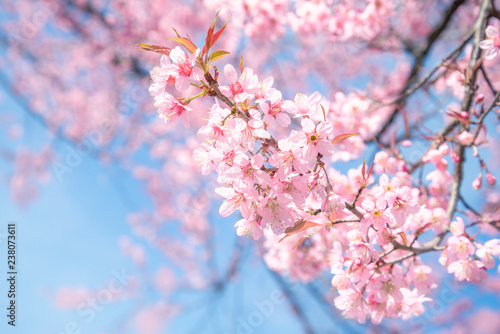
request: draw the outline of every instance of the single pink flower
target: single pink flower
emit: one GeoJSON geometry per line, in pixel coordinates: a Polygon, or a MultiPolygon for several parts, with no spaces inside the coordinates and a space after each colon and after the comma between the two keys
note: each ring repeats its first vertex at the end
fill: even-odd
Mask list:
{"type": "Polygon", "coordinates": [[[175,88],[179,91],[183,92],[187,90],[191,83],[198,83],[203,77],[203,72],[196,66],[196,58],[201,50],[198,49],[193,53],[189,56],[178,46],[172,49],[169,56],[173,63],[169,67],[169,74],[175,78],[175,88]]]}
{"type": "Polygon", "coordinates": [[[453,236],[448,239],[447,245],[447,249],[450,254],[455,254],[459,260],[466,260],[469,256],[474,254],[474,247],[468,238],[462,236],[456,237],[458,236],[453,236]]]}
{"type": "Polygon", "coordinates": [[[254,98],[254,93],[256,93],[258,89],[258,77],[254,74],[252,69],[246,67],[243,72],[239,78],[233,66],[227,63],[224,68],[224,74],[229,82],[229,86],[221,86],[220,88],[221,92],[229,96],[233,97],[235,102],[240,103],[245,101],[245,100],[254,98]]]}
{"type": "Polygon", "coordinates": [[[488,241],[483,245],[478,245],[478,249],[476,252],[477,256],[480,258],[486,269],[493,269],[495,266],[495,261],[494,257],[498,257],[500,254],[500,239],[493,239],[488,241]]]}
{"type": "Polygon", "coordinates": [[[264,122],[268,124],[268,125],[272,125],[275,120],[279,125],[283,127],[287,127],[290,125],[291,121],[290,117],[284,112],[284,108],[282,107],[283,103],[281,92],[275,91],[270,97],[268,102],[261,102],[259,105],[261,109],[265,114],[264,118],[264,122]]]}
{"type": "Polygon", "coordinates": [[[258,85],[258,88],[255,94],[255,99],[257,103],[261,103],[267,101],[272,100],[272,96],[276,93],[280,93],[280,100],[281,98],[281,94],[279,91],[272,87],[274,81],[273,77],[268,77],[258,85]]]}
{"type": "Polygon", "coordinates": [[[177,121],[180,117],[183,124],[186,128],[189,128],[189,120],[188,111],[192,111],[192,109],[180,103],[175,97],[165,92],[155,97],[155,106],[158,110],[159,116],[161,119],[165,120],[166,123],[170,125],[177,121]]]}
{"type": "Polygon", "coordinates": [[[500,28],[492,26],[488,26],[485,31],[486,39],[480,42],[479,47],[487,51],[484,56],[486,59],[492,59],[496,57],[500,49],[500,28]]]}
{"type": "Polygon", "coordinates": [[[425,310],[423,304],[425,302],[433,301],[431,299],[422,294],[420,295],[417,289],[410,290],[406,288],[401,288],[401,293],[403,294],[404,298],[401,304],[401,308],[400,315],[403,320],[406,320],[413,316],[419,316],[423,314],[425,310]]]}
{"type": "Polygon", "coordinates": [[[320,153],[324,156],[331,156],[333,152],[333,146],[328,137],[331,133],[333,129],[333,126],[331,122],[322,122],[316,126],[312,120],[306,118],[301,121],[302,128],[302,132],[296,131],[292,131],[290,137],[292,141],[294,141],[303,147],[303,156],[309,165],[315,162],[318,153],[320,153]]]}
{"type": "Polygon", "coordinates": [[[279,139],[278,143],[279,151],[271,156],[269,159],[269,163],[274,166],[279,168],[279,172],[284,175],[288,175],[294,170],[300,173],[307,173],[308,169],[307,163],[302,159],[302,151],[300,147],[294,142],[287,138],[279,139]]]}
{"type": "Polygon", "coordinates": [[[486,271],[484,269],[484,265],[480,261],[466,260],[459,260],[451,263],[448,267],[448,273],[454,273],[455,279],[459,281],[465,281],[463,280],[469,281],[473,283],[479,283],[484,279],[486,275],[486,271]]]}
{"type": "Polygon", "coordinates": [[[318,92],[314,92],[311,96],[307,96],[303,94],[297,93],[293,101],[288,100],[283,103],[283,108],[289,112],[296,115],[296,117],[303,116],[311,116],[316,112],[321,100],[321,94],[318,92]]]}
{"type": "Polygon", "coordinates": [[[363,233],[367,233],[369,227],[373,227],[377,230],[383,229],[386,225],[391,223],[392,221],[391,215],[386,211],[387,204],[384,198],[380,198],[375,202],[369,199],[364,200],[362,203],[362,207],[365,212],[361,220],[361,227],[363,233]]]}
{"type": "Polygon", "coordinates": [[[235,225],[237,228],[237,235],[246,237],[250,239],[257,240],[263,235],[263,230],[261,225],[262,217],[257,217],[254,213],[250,219],[242,219],[238,221],[235,225]]]}
{"type": "Polygon", "coordinates": [[[154,97],[163,93],[168,83],[172,83],[175,82],[175,77],[171,75],[170,68],[170,61],[167,55],[162,55],[160,62],[160,66],[155,66],[150,73],[152,81],[151,85],[149,88],[150,95],[154,97]]]}
{"type": "Polygon", "coordinates": [[[362,293],[354,289],[351,288],[347,289],[339,290],[339,296],[335,298],[334,302],[336,307],[341,310],[343,315],[348,318],[355,319],[360,323],[364,323],[366,319],[367,307],[362,293]]]}

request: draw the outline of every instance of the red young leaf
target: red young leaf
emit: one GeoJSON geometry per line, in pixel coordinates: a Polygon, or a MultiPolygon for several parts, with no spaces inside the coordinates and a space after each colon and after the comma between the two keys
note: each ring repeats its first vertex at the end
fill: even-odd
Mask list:
{"type": "Polygon", "coordinates": [[[210,27],[207,33],[206,39],[205,40],[206,42],[202,50],[202,55],[203,55],[210,50],[208,49],[210,48],[212,44],[212,40],[214,32],[215,25],[218,14],[220,11],[216,13],[216,15],[213,22],[210,27]]]}
{"type": "Polygon", "coordinates": [[[332,144],[336,144],[344,140],[357,135],[360,133],[355,133],[353,134],[342,134],[337,136],[332,140],[332,144]]]}
{"type": "Polygon", "coordinates": [[[469,120],[458,113],[453,111],[452,112],[448,112],[446,113],[447,115],[452,117],[455,118],[461,122],[467,124],[467,126],[470,122],[469,120]]]}
{"type": "Polygon", "coordinates": [[[229,19],[228,19],[222,28],[217,31],[213,36],[212,42],[210,46],[211,47],[216,43],[222,34],[226,27],[229,21],[229,19]]]}
{"type": "Polygon", "coordinates": [[[294,249],[298,246],[304,241],[309,238],[313,235],[321,230],[324,226],[319,226],[315,228],[314,228],[300,239],[299,240],[293,247],[292,249],[294,249]]]}
{"type": "Polygon", "coordinates": [[[142,50],[155,52],[161,54],[169,55],[171,50],[171,48],[165,47],[163,46],[151,45],[140,43],[135,45],[137,46],[136,47],[142,50]]]}
{"type": "Polygon", "coordinates": [[[363,179],[363,183],[365,183],[366,179],[365,177],[366,165],[364,157],[363,159],[363,164],[361,172],[363,179]]]}
{"type": "Polygon", "coordinates": [[[325,123],[326,121],[326,113],[324,108],[321,104],[320,106],[321,106],[324,118],[325,123]]]}
{"type": "Polygon", "coordinates": [[[312,227],[318,226],[322,226],[322,225],[308,221],[303,220],[294,226],[288,228],[284,231],[286,234],[278,243],[285,239],[286,238],[292,235],[305,230],[312,227]]]}
{"type": "Polygon", "coordinates": [[[366,178],[366,180],[367,182],[370,177],[371,176],[374,165],[374,162],[372,162],[372,163],[369,170],[368,174],[366,178]]]}

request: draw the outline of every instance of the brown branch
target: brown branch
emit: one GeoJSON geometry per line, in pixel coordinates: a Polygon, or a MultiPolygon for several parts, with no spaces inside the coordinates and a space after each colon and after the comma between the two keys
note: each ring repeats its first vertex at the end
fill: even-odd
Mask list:
{"type": "MultiPolygon", "coordinates": [[[[475,28],[472,54],[468,66],[469,77],[465,89],[464,98],[461,106],[463,110],[469,110],[475,94],[477,73],[480,67],[476,65],[479,59],[480,53],[479,43],[483,39],[487,21],[491,6],[490,0],[483,0],[479,14],[475,24],[475,28]]],[[[458,143],[456,151],[458,157],[453,174],[453,182],[451,188],[450,198],[446,212],[447,217],[450,223],[455,213],[460,194],[460,188],[462,181],[465,146],[458,143]]],[[[391,264],[399,262],[416,255],[430,251],[443,249],[442,247],[438,247],[442,240],[449,230],[449,226],[444,226],[443,231],[431,240],[420,247],[406,246],[393,241],[393,246],[398,249],[409,251],[410,253],[396,259],[384,263],[391,264]]],[[[439,132],[444,135],[452,131],[458,125],[460,125],[461,130],[465,130],[465,124],[455,119],[439,132]]]]}
{"type": "MultiPolygon", "coordinates": [[[[383,125],[377,134],[371,140],[379,142],[382,136],[392,123],[399,112],[406,98],[420,86],[415,87],[409,94],[405,95],[406,91],[411,87],[416,80],[423,63],[433,45],[438,39],[441,34],[447,27],[456,10],[466,1],[464,0],[455,0],[446,11],[443,15],[443,19],[441,21],[428,36],[427,42],[423,49],[415,55],[415,60],[407,80],[400,94],[404,97],[398,101],[394,110],[387,121],[383,125]]],[[[419,85],[423,85],[427,78],[419,85]]]]}
{"type": "Polygon", "coordinates": [[[345,202],[346,208],[354,214],[360,219],[363,217],[363,214],[353,205],[351,203],[345,202]]]}
{"type": "Polygon", "coordinates": [[[279,285],[288,301],[293,311],[298,319],[297,319],[302,325],[305,333],[309,334],[313,334],[314,332],[313,328],[305,314],[302,310],[292,290],[289,286],[289,284],[285,281],[281,275],[268,268],[268,271],[277,284],[279,285]]]}
{"type": "Polygon", "coordinates": [[[483,112],[480,116],[477,123],[478,123],[476,131],[474,135],[474,139],[473,142],[475,142],[479,134],[482,127],[482,125],[487,115],[493,110],[500,98],[500,92],[497,92],[492,102],[485,112],[483,112]]]}
{"type": "Polygon", "coordinates": [[[483,65],[482,64],[480,69],[482,74],[485,80],[491,91],[494,95],[497,93],[490,79],[489,78],[483,65]]]}

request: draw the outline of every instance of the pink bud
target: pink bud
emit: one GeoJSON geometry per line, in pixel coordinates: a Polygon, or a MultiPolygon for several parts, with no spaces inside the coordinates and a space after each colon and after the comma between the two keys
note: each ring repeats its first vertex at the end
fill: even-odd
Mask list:
{"type": "Polygon", "coordinates": [[[484,94],[478,94],[477,98],[476,99],[476,103],[479,103],[483,101],[484,99],[484,94]]]}
{"type": "Polygon", "coordinates": [[[411,146],[412,142],[409,140],[405,140],[401,142],[401,144],[403,147],[407,147],[411,146]]]}
{"type": "Polygon", "coordinates": [[[456,152],[457,151],[452,150],[451,153],[451,157],[452,159],[455,163],[459,161],[459,158],[456,152]]]}
{"type": "Polygon", "coordinates": [[[445,144],[440,145],[438,149],[443,155],[447,155],[449,152],[449,147],[447,143],[443,143],[445,144]]]}
{"type": "Polygon", "coordinates": [[[480,189],[482,185],[482,173],[480,173],[476,179],[472,182],[472,187],[476,190],[480,189]]]}
{"type": "Polygon", "coordinates": [[[487,173],[486,176],[487,181],[491,186],[492,184],[492,186],[496,184],[496,180],[495,176],[490,173],[487,173]]]}
{"type": "Polygon", "coordinates": [[[470,133],[466,131],[463,131],[461,134],[456,136],[456,137],[460,142],[461,144],[466,146],[472,144],[472,143],[474,140],[474,136],[470,133]]]}

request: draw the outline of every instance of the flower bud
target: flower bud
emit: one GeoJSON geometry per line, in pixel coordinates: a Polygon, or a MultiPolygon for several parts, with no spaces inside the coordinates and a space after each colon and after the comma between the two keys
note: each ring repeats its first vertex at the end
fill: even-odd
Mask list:
{"type": "Polygon", "coordinates": [[[492,184],[492,186],[496,184],[496,180],[495,176],[490,173],[487,173],[486,176],[487,181],[491,186],[492,184]]]}
{"type": "Polygon", "coordinates": [[[472,182],[472,187],[476,190],[480,189],[482,185],[482,174],[480,173],[476,179],[472,182]]]}

